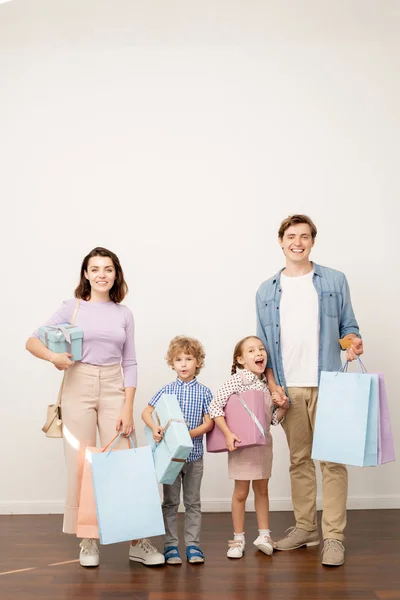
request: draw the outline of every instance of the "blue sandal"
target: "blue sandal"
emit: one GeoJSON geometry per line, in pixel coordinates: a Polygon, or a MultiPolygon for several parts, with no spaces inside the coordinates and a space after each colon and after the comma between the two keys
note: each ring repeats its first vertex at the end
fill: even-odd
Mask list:
{"type": "Polygon", "coordinates": [[[164,554],[165,560],[167,564],[177,565],[178,564],[182,564],[182,560],[180,556],[178,547],[174,546],[169,546],[164,549],[164,554]]]}
{"type": "Polygon", "coordinates": [[[203,553],[199,547],[197,546],[191,545],[186,548],[186,554],[188,562],[192,564],[197,563],[204,563],[205,559],[205,557],[203,553]]]}

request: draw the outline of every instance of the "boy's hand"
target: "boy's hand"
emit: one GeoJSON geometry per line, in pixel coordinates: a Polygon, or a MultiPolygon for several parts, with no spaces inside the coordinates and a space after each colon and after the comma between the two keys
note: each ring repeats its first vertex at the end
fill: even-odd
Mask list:
{"type": "Polygon", "coordinates": [[[226,446],[227,450],[231,452],[236,450],[238,448],[235,446],[235,442],[241,443],[240,442],[242,441],[233,433],[231,432],[225,436],[226,446]]]}
{"type": "Polygon", "coordinates": [[[163,428],[161,427],[156,427],[154,428],[153,429],[153,438],[156,443],[158,443],[162,440],[163,436],[163,428]]]}

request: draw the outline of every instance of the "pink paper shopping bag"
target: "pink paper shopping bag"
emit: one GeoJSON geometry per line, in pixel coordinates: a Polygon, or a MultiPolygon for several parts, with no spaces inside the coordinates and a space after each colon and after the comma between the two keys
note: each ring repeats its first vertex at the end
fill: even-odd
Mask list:
{"type": "Polygon", "coordinates": [[[92,478],[91,457],[92,453],[100,453],[104,449],[95,447],[86,447],[79,453],[80,467],[82,473],[80,497],[77,522],[77,529],[76,533],[78,538],[92,538],[99,539],[99,535],[96,510],[96,505],[92,478]]]}
{"type": "Polygon", "coordinates": [[[391,427],[390,417],[388,404],[385,385],[384,377],[383,373],[379,373],[379,403],[378,416],[379,420],[378,435],[378,464],[382,464],[396,460],[395,459],[393,437],[391,427]]]}

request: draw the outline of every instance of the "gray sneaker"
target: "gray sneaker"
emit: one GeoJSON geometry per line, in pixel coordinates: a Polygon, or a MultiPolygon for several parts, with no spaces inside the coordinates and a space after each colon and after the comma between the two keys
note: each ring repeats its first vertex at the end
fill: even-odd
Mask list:
{"type": "Polygon", "coordinates": [[[341,566],[345,560],[345,555],[344,557],[345,550],[344,546],[340,540],[334,539],[325,539],[322,554],[322,564],[326,566],[341,566]]]}
{"type": "Polygon", "coordinates": [[[294,526],[286,530],[288,532],[286,536],[280,540],[275,543],[275,549],[284,551],[287,550],[292,550],[297,549],[304,546],[314,546],[319,545],[319,535],[317,530],[310,532],[300,528],[294,526]]]}

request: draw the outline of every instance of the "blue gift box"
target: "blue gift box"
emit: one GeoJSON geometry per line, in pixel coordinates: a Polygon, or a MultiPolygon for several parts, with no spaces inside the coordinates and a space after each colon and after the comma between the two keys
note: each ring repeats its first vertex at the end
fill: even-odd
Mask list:
{"type": "Polygon", "coordinates": [[[164,432],[163,439],[157,444],[154,442],[152,430],[146,426],[145,431],[146,438],[148,442],[152,447],[156,473],[158,482],[171,485],[175,480],[185,463],[189,455],[193,448],[193,443],[177,399],[175,394],[163,394],[159,400],[152,414],[154,422],[164,428],[164,432]]]}
{"type": "Polygon", "coordinates": [[[82,349],[83,331],[79,328],[66,323],[55,326],[42,326],[39,330],[39,335],[40,339],[46,346],[50,350],[56,353],[62,353],[67,352],[72,354],[72,360],[77,361],[82,360],[82,349]]]}

